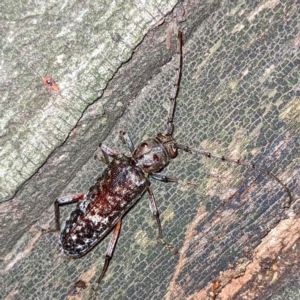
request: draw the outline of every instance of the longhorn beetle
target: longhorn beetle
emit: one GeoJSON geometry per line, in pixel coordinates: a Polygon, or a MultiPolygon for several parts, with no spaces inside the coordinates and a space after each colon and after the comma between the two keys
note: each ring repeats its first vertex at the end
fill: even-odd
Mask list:
{"type": "Polygon", "coordinates": [[[162,170],[171,160],[177,156],[178,149],[188,152],[201,154],[209,158],[214,157],[258,170],[273,178],[284,188],[288,195],[290,204],[293,198],[287,186],[283,183],[276,176],[265,169],[250,163],[232,159],[202,150],[192,148],[176,142],[172,136],[174,127],[173,120],[176,99],[181,75],[182,53],[182,33],[178,31],[176,62],[177,66],[173,89],[170,98],[170,105],[167,122],[167,130],[165,134],[160,133],[154,138],[147,139],[134,148],[132,141],[126,133],[121,131],[122,137],[131,153],[129,157],[119,153],[103,144],[99,144],[103,155],[103,159],[108,165],[105,171],[87,193],[79,193],[74,195],[61,197],[54,202],[55,214],[55,229],[50,231],[60,231],[59,206],[72,203],[79,202],[67,220],[60,236],[60,243],[65,254],[73,258],[78,258],[84,255],[97,244],[113,229],[113,233],[106,254],[105,262],[97,282],[99,283],[105,274],[112,256],[120,230],[122,217],[139,199],[147,190],[151,210],[156,220],[158,228],[158,237],[162,240],[162,232],[161,225],[153,194],[150,188],[149,177],[166,182],[179,182],[178,178],[172,178],[158,172],[162,170]],[[108,155],[113,157],[113,161],[109,162],[108,155]]]}

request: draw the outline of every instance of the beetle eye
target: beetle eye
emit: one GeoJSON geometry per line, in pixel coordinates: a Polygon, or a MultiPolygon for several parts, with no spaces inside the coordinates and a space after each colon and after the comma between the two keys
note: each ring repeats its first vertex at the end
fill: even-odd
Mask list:
{"type": "Polygon", "coordinates": [[[148,143],[145,142],[140,145],[140,146],[144,148],[144,147],[148,146],[148,143]]]}
{"type": "Polygon", "coordinates": [[[159,158],[157,154],[154,154],[153,156],[153,160],[156,162],[160,161],[159,160],[159,158]]]}

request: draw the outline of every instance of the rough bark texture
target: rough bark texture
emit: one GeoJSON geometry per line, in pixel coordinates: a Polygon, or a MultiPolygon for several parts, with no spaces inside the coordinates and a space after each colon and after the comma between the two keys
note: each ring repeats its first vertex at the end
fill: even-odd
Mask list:
{"type": "MultiPolygon", "coordinates": [[[[58,234],[41,234],[40,228],[53,225],[53,200],[60,195],[86,191],[105,167],[92,158],[97,145],[110,132],[104,143],[121,152],[127,152],[118,139],[118,130],[125,130],[136,144],[165,130],[169,96],[175,68],[173,57],[176,41],[174,32],[180,26],[184,36],[183,70],[175,117],[175,137],[178,142],[237,158],[251,161],[275,173],[291,190],[295,202],[289,210],[281,207],[288,196],[280,185],[267,176],[255,171],[190,154],[182,153],[164,170],[165,174],[194,182],[195,187],[178,184],[153,182],[152,187],[161,216],[164,238],[179,252],[174,256],[156,240],[156,223],[150,212],[146,194],[125,217],[115,253],[97,296],[102,299],[246,299],[277,299],[298,298],[299,282],[290,277],[299,278],[299,242],[300,228],[298,203],[300,179],[299,156],[299,101],[300,93],[299,76],[300,14],[298,1],[184,1],[169,15],[165,17],[165,22],[147,34],[132,56],[130,51],[117,61],[130,58],[126,64],[113,64],[105,78],[113,77],[108,85],[102,80],[102,71],[94,71],[101,63],[99,59],[92,63],[97,46],[84,47],[80,39],[93,40],[92,32],[107,41],[107,37],[127,49],[128,42],[116,28],[124,29],[123,20],[111,25],[111,30],[101,27],[97,21],[90,22],[96,30],[79,35],[80,29],[74,31],[73,37],[82,48],[68,47],[67,40],[63,46],[71,61],[74,54],[87,63],[83,66],[55,63],[60,52],[55,50],[55,56],[33,54],[34,61],[26,62],[31,54],[19,46],[3,47],[8,52],[21,51],[26,58],[17,60],[11,55],[11,78],[0,88],[21,100],[23,90],[29,89],[39,104],[41,116],[47,109],[47,103],[64,108],[46,128],[58,140],[47,153],[39,150],[45,161],[38,159],[23,183],[16,184],[14,197],[10,189],[5,190],[4,196],[13,198],[1,204],[2,298],[7,299],[89,299],[93,293],[91,286],[100,274],[109,237],[83,258],[69,261],[61,254],[58,243],[58,234]],[[57,93],[43,87],[39,76],[51,75],[62,90],[57,93]],[[171,49],[166,49],[166,42],[172,29],[171,49]],[[21,77],[27,84],[21,89],[21,77]],[[104,124],[115,124],[112,130],[104,124]],[[67,99],[72,98],[75,103],[69,104],[67,99]]],[[[4,115],[12,127],[3,136],[4,141],[11,141],[22,158],[34,160],[30,155],[32,146],[40,150],[40,144],[32,144],[20,130],[17,142],[8,136],[20,127],[18,122],[26,124],[27,108],[24,108],[24,117],[4,115]]],[[[85,15],[74,4],[68,11],[74,18],[60,17],[75,26],[78,19],[85,15]]],[[[49,43],[57,37],[62,23],[48,13],[49,23],[38,29],[59,27],[49,43]]],[[[142,30],[134,35],[140,21],[128,22],[137,26],[129,31],[134,37],[146,33],[142,30]]],[[[72,208],[63,208],[62,222],[72,208]]],[[[157,4],[156,9],[163,15],[169,8],[162,9],[157,4]]],[[[157,21],[162,17],[152,12],[151,19],[157,21]]],[[[31,49],[38,41],[26,42],[31,49]]],[[[31,20],[32,16],[22,16],[26,20],[31,20]]],[[[130,42],[130,50],[136,43],[130,42]]],[[[9,28],[7,32],[18,32],[9,28]]]]}
{"type": "Polygon", "coordinates": [[[1,201],[7,200],[1,205],[1,217],[0,256],[4,255],[15,243],[18,238],[39,218],[41,214],[73,178],[78,170],[86,163],[101,140],[105,138],[130,101],[138,93],[142,86],[150,77],[154,68],[165,63],[168,58],[157,55],[158,59],[151,67],[148,74],[142,67],[149,65],[147,56],[141,60],[141,66],[137,73],[123,74],[119,90],[111,96],[103,96],[103,90],[109,93],[108,81],[112,78],[123,63],[130,58],[136,46],[153,25],[172,9],[172,4],[149,2],[146,6],[132,5],[126,2],[110,2],[100,5],[97,1],[83,4],[51,5],[44,8],[29,5],[24,7],[9,3],[1,10],[7,13],[7,28],[1,33],[5,36],[3,50],[3,94],[1,110],[1,177],[0,181],[1,201]],[[60,88],[59,93],[43,86],[41,77],[52,76],[60,88]]]}

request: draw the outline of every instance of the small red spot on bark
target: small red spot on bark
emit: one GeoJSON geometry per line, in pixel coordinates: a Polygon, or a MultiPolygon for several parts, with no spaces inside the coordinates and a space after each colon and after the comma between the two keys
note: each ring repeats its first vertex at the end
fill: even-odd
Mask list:
{"type": "Polygon", "coordinates": [[[43,85],[47,88],[51,90],[59,91],[59,87],[58,86],[52,77],[42,77],[43,85]]]}

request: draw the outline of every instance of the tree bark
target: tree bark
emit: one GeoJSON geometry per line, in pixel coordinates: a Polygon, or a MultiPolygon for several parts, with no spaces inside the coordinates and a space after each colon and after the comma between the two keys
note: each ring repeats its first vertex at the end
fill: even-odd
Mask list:
{"type": "MultiPolygon", "coordinates": [[[[100,7],[92,3],[87,6],[76,2],[67,9],[56,6],[21,10],[14,20],[8,19],[4,46],[6,79],[1,88],[5,96],[1,117],[4,130],[1,139],[3,146],[3,183],[1,211],[2,294],[4,299],[90,299],[93,294],[92,286],[100,274],[109,237],[81,259],[67,260],[60,251],[57,234],[41,233],[40,229],[53,225],[53,202],[58,196],[86,191],[106,167],[93,159],[97,145],[102,142],[124,154],[127,150],[118,140],[118,130],[125,130],[136,145],[145,139],[166,131],[166,120],[175,69],[176,30],[182,30],[184,43],[182,74],[176,108],[174,137],[181,143],[254,163],[274,173],[291,191],[294,200],[291,208],[281,208],[289,197],[282,186],[265,174],[237,165],[182,152],[162,173],[190,182],[194,185],[152,182],[151,186],[161,218],[164,238],[178,253],[174,255],[156,239],[157,229],[145,195],[124,218],[115,253],[97,295],[97,299],[240,299],[245,295],[250,299],[280,298],[299,289],[289,278],[298,276],[299,257],[294,249],[299,243],[299,225],[297,205],[300,177],[298,148],[299,126],[299,43],[299,6],[296,1],[212,1],[184,1],[168,14],[176,2],[160,2],[146,8],[137,5],[122,3],[100,7]],[[43,76],[52,76],[60,89],[56,91],[42,84],[43,76]]],[[[61,218],[62,224],[73,207],[64,207],[61,218]]]]}

